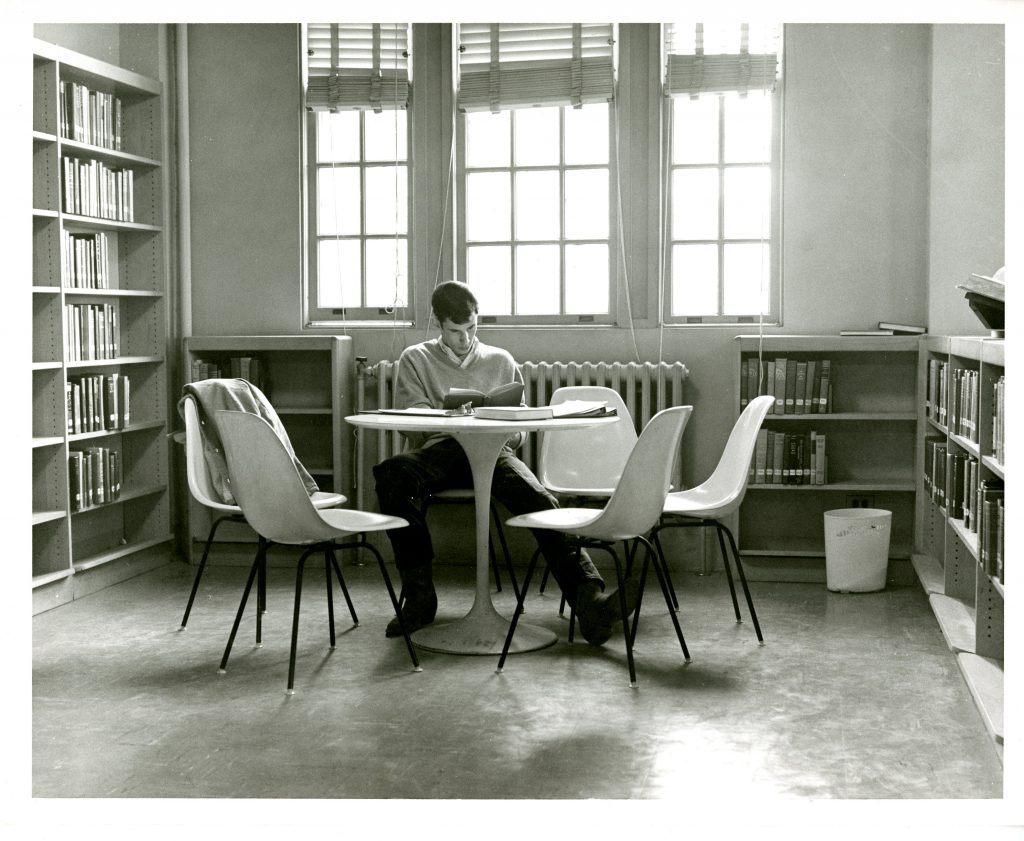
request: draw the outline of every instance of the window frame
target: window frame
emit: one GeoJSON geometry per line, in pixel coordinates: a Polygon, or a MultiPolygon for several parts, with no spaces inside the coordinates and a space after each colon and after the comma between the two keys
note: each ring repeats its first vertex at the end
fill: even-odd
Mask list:
{"type": "MultiPolygon", "coordinates": [[[[674,164],[672,160],[672,141],[675,97],[666,93],[662,97],[662,178],[665,192],[662,299],[659,317],[666,326],[735,326],[761,323],[774,326],[781,325],[782,301],[782,262],[781,245],[782,215],[782,173],[784,74],[771,91],[772,112],[770,178],[770,214],[768,242],[770,252],[768,274],[768,309],[764,313],[699,315],[672,315],[672,263],[673,245],[677,242],[714,242],[718,249],[718,303],[720,312],[724,307],[724,246],[731,242],[756,242],[761,240],[731,239],[724,236],[724,193],[722,187],[726,170],[750,165],[742,163],[724,163],[723,152],[725,142],[723,97],[719,94],[708,94],[719,98],[718,117],[719,123],[718,160],[714,165],[718,173],[719,193],[717,213],[718,237],[714,240],[676,240],[672,238],[673,174],[677,169],[702,168],[709,165],[674,164]]],[[[780,58],[782,50],[780,37],[780,58]]]]}
{"type": "Polygon", "coordinates": [[[516,245],[529,244],[558,244],[560,256],[559,314],[504,314],[480,313],[479,323],[489,325],[536,325],[540,326],[613,325],[617,320],[617,276],[618,250],[617,227],[618,211],[614,200],[616,171],[614,135],[615,125],[614,102],[608,102],[608,164],[565,164],[565,126],[564,109],[572,106],[549,106],[559,108],[559,163],[543,165],[516,165],[515,160],[515,116],[517,109],[509,109],[512,158],[508,166],[466,167],[466,114],[460,110],[457,114],[456,173],[456,258],[459,278],[467,278],[467,249],[478,242],[468,243],[466,237],[466,201],[467,175],[476,172],[508,172],[511,180],[510,201],[510,239],[487,241],[483,244],[506,245],[511,248],[513,309],[515,300],[516,245]],[[558,171],[562,205],[559,210],[560,228],[558,239],[542,240],[520,240],[515,235],[515,173],[534,171],[558,171]],[[606,240],[565,237],[564,197],[566,172],[606,167],[608,174],[608,235],[606,240]],[[565,314],[565,249],[566,245],[604,243],[608,245],[608,311],[604,313],[565,314]]]}
{"type": "Polygon", "coordinates": [[[398,238],[406,240],[405,275],[407,279],[405,307],[395,308],[365,306],[338,308],[318,306],[319,276],[318,245],[321,240],[342,239],[359,241],[361,254],[361,289],[365,297],[366,289],[366,243],[371,240],[393,240],[395,235],[367,234],[363,229],[359,235],[319,235],[317,222],[318,202],[318,175],[320,170],[342,166],[346,168],[358,168],[360,184],[360,226],[365,225],[365,200],[366,174],[368,169],[395,165],[394,161],[367,161],[365,155],[365,121],[367,112],[359,110],[360,134],[359,162],[338,164],[333,162],[321,163],[317,156],[317,111],[307,111],[305,122],[306,174],[304,181],[307,193],[305,203],[307,218],[306,256],[305,319],[307,326],[314,327],[340,323],[362,322],[376,324],[393,320],[397,310],[410,309],[414,295],[412,272],[412,109],[405,109],[406,113],[406,156],[398,165],[405,165],[406,181],[406,233],[398,238]]]}

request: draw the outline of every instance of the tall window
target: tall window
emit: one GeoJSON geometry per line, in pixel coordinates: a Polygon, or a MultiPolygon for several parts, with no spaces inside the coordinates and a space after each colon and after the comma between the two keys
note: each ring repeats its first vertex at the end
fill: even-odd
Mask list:
{"type": "Polygon", "coordinates": [[[777,238],[778,99],[775,92],[778,62],[777,28],[739,25],[712,28],[701,24],[666,24],[667,153],[668,236],[665,317],[668,322],[734,322],[777,317],[779,280],[777,238]]]}
{"type": "Polygon", "coordinates": [[[410,66],[407,24],[309,24],[307,28],[307,71],[309,228],[308,313],[309,321],[363,320],[390,316],[409,302],[409,169],[408,164],[409,130],[407,110],[410,92],[410,66]]]}
{"type": "Polygon", "coordinates": [[[612,26],[608,24],[463,24],[459,26],[459,109],[461,113],[458,248],[460,274],[477,294],[483,321],[611,321],[612,260],[611,149],[610,102],[614,84],[612,26]]]}

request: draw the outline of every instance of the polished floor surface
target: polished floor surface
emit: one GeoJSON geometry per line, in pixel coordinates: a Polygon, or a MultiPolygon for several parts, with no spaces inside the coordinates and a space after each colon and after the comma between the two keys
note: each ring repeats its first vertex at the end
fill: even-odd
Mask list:
{"type": "MultiPolygon", "coordinates": [[[[683,625],[693,660],[684,666],[660,593],[649,587],[636,650],[639,689],[630,689],[621,633],[602,648],[565,641],[567,622],[557,616],[557,591],[529,595],[529,620],[558,631],[560,641],[546,650],[513,656],[499,676],[495,658],[420,653],[423,672],[413,673],[402,641],[384,638],[390,606],[376,566],[344,566],[361,624],[354,628],[340,596],[336,598],[338,646],[328,649],[322,565],[307,569],[294,696],[285,695],[294,578],[289,569],[271,568],[263,647],[255,648],[252,610],[243,623],[226,674],[217,669],[246,571],[234,566],[209,569],[186,632],[177,630],[194,571],[177,562],[33,618],[32,791],[35,798],[208,798],[681,799],[693,804],[727,795],[735,803],[807,799],[1002,799],[1002,765],[919,586],[895,587],[873,594],[833,594],[820,584],[752,584],[767,644],[758,646],[751,624],[735,624],[724,576],[677,575],[683,625]]],[[[441,568],[439,620],[461,616],[472,602],[472,571],[464,567],[441,568]]],[[[508,586],[494,601],[508,614],[513,603],[508,586]]]]}

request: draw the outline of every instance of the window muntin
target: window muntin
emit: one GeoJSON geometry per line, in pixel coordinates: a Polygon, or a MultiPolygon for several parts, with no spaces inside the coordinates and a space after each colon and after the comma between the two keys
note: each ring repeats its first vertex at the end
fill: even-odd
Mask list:
{"type": "Polygon", "coordinates": [[[498,317],[503,321],[565,321],[567,316],[596,321],[611,321],[611,230],[610,105],[596,102],[578,108],[551,106],[490,112],[477,110],[461,116],[464,145],[460,198],[460,259],[463,277],[477,295],[483,317],[498,317]]]}

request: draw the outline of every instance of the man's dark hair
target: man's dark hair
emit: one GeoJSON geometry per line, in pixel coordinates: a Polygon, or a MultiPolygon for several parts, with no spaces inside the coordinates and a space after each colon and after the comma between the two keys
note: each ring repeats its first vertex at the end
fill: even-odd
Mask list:
{"type": "Polygon", "coordinates": [[[439,324],[448,320],[458,325],[469,321],[472,315],[478,312],[478,302],[473,293],[467,285],[458,281],[447,281],[441,283],[434,289],[431,299],[431,308],[439,324]]]}

